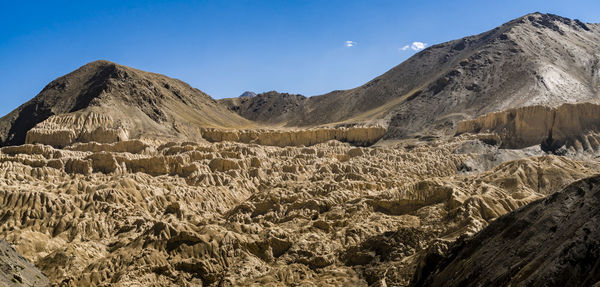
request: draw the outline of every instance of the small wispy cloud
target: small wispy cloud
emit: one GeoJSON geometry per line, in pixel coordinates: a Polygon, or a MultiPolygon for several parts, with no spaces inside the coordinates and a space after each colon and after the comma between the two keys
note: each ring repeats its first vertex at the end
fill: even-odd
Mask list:
{"type": "Polygon", "coordinates": [[[345,41],[345,44],[343,44],[347,47],[351,47],[356,46],[357,43],[353,41],[345,41]]]}
{"type": "Polygon", "coordinates": [[[427,45],[426,43],[420,42],[413,42],[411,46],[411,49],[415,51],[418,51],[424,49],[427,45]]]}
{"type": "Polygon", "coordinates": [[[406,45],[398,49],[405,51],[409,49],[411,49],[415,51],[419,51],[424,49],[427,45],[426,43],[416,41],[409,45],[406,45]]]}

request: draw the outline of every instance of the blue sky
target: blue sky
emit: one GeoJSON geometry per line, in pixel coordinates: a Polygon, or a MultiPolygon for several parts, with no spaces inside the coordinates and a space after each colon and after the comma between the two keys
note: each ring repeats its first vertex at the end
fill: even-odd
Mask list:
{"type": "Polygon", "coordinates": [[[103,59],[180,79],[216,98],[235,97],[247,90],[258,92],[273,90],[312,96],[338,89],[349,89],[360,85],[379,75],[413,55],[422,45],[414,42],[430,45],[486,31],[514,18],[536,11],[555,14],[588,22],[600,22],[600,0],[581,1],[510,1],[378,1],[326,0],[302,1],[113,1],[0,1],[0,116],[5,114],[36,95],[50,81],[91,61],[103,59]]]}

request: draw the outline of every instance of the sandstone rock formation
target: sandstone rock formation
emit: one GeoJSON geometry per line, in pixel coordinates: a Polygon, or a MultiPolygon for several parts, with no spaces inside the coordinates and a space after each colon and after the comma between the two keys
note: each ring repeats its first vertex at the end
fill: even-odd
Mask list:
{"type": "Polygon", "coordinates": [[[226,286],[314,284],[324,286],[384,284],[402,286],[408,284],[422,255],[438,242],[451,242],[462,235],[476,233],[497,217],[545,196],[574,181],[600,171],[600,164],[550,155],[528,157],[524,154],[511,156],[473,136],[465,135],[455,139],[374,147],[357,147],[333,140],[307,147],[282,147],[232,142],[207,143],[199,142],[154,144],[128,140],[116,143],[77,143],[61,148],[36,143],[0,148],[0,219],[0,235],[45,273],[53,283],[68,286],[113,284],[130,285],[226,286]],[[487,165],[479,164],[479,171],[465,170],[465,165],[475,166],[482,158],[496,158],[487,165]]]}
{"type": "Polygon", "coordinates": [[[493,133],[499,136],[504,148],[517,149],[535,145],[541,145],[543,149],[552,152],[563,152],[580,153],[585,151],[596,152],[600,151],[600,143],[598,134],[600,130],[600,105],[587,103],[579,104],[565,104],[555,108],[539,106],[524,107],[485,115],[472,120],[460,122],[457,129],[457,134],[468,133],[493,133]],[[557,151],[562,148],[562,151],[557,151]]]}
{"type": "Polygon", "coordinates": [[[381,127],[351,127],[349,128],[318,128],[297,130],[266,130],[262,129],[242,130],[236,130],[210,129],[207,128],[201,129],[202,137],[210,142],[230,141],[263,145],[284,147],[289,146],[309,146],[332,140],[336,140],[349,143],[360,146],[369,146],[374,144],[382,138],[385,134],[386,130],[381,127]]]}
{"type": "Polygon", "coordinates": [[[424,264],[413,286],[591,286],[600,283],[600,246],[600,221],[598,212],[600,205],[600,176],[596,175],[571,184],[562,191],[501,217],[470,239],[458,242],[445,256],[433,252],[424,260],[424,264]]]}
{"type": "Polygon", "coordinates": [[[334,123],[352,124],[365,122],[379,124],[388,128],[386,138],[407,138],[417,136],[438,136],[451,134],[457,122],[471,117],[523,106],[541,105],[554,107],[564,103],[593,102],[598,104],[599,76],[600,25],[580,22],[550,14],[532,13],[511,21],[485,33],[431,46],[380,76],[357,88],[308,98],[302,96],[269,92],[250,98],[220,101],[242,116],[252,120],[273,125],[298,126],[309,126],[334,123]]]}

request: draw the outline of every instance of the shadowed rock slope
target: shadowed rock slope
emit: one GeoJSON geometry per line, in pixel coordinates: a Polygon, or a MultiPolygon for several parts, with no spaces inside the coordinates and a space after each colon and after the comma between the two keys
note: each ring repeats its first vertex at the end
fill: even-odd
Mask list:
{"type": "Polygon", "coordinates": [[[453,129],[458,121],[488,113],[516,107],[535,105],[555,106],[564,103],[597,102],[600,82],[600,26],[548,14],[533,13],[516,19],[485,33],[439,44],[426,49],[364,85],[350,90],[332,92],[324,95],[307,98],[303,96],[269,92],[252,98],[228,99],[221,101],[241,115],[249,119],[264,123],[289,126],[309,126],[335,123],[346,124],[373,122],[389,126],[386,138],[403,138],[424,134],[444,134],[453,129]]]}
{"type": "Polygon", "coordinates": [[[595,176],[574,183],[563,190],[508,214],[493,222],[470,240],[459,244],[444,258],[440,261],[440,256],[432,252],[420,274],[421,278],[413,285],[418,286],[590,286],[600,282],[600,176],[595,176]]]}
{"type": "Polygon", "coordinates": [[[49,286],[50,282],[46,276],[31,263],[26,259],[15,251],[13,247],[3,240],[0,240],[0,286],[49,286]]]}
{"type": "Polygon", "coordinates": [[[198,127],[230,127],[251,126],[250,122],[224,108],[207,95],[183,82],[157,74],[145,72],[106,61],[95,61],[49,83],[35,98],[0,119],[0,146],[28,143],[42,143],[57,146],[65,146],[76,141],[112,142],[120,140],[143,138],[171,138],[176,137],[194,140],[200,139],[198,127]]]}

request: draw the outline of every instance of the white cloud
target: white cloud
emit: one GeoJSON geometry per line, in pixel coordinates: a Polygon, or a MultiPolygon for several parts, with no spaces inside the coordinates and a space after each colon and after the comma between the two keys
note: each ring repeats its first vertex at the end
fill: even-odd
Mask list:
{"type": "Polygon", "coordinates": [[[413,42],[411,46],[411,49],[415,51],[418,51],[424,49],[427,45],[426,43],[420,42],[413,42]]]}
{"type": "Polygon", "coordinates": [[[406,45],[401,48],[400,49],[400,50],[405,51],[409,49],[411,47],[408,45],[406,45]]]}
{"type": "Polygon", "coordinates": [[[345,41],[345,46],[348,47],[352,47],[356,45],[357,43],[353,41],[345,41]]]}

